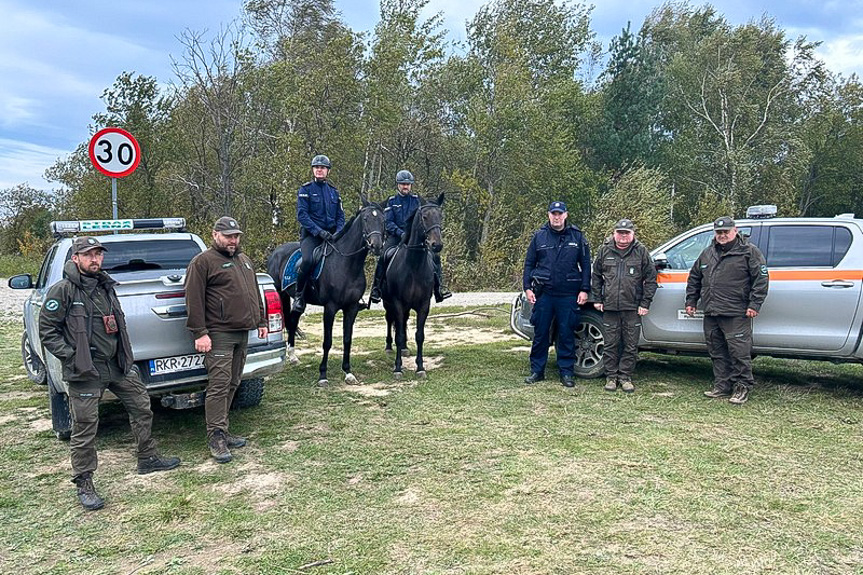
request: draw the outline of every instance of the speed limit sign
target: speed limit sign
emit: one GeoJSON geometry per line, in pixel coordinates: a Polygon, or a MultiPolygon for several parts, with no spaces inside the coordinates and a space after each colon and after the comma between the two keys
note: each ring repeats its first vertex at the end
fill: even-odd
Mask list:
{"type": "Polygon", "coordinates": [[[97,132],[92,138],[89,145],[89,156],[94,166],[105,175],[114,178],[121,178],[129,175],[138,167],[141,157],[140,146],[134,137],[128,132],[120,128],[108,127],[97,132]]]}

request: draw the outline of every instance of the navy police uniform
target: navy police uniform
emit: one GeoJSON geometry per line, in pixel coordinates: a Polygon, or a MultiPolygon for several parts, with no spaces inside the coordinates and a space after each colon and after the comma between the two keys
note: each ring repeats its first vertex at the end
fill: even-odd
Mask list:
{"type": "Polygon", "coordinates": [[[302,185],[298,190],[297,205],[297,218],[301,226],[300,237],[300,245],[302,256],[302,262],[298,271],[297,284],[297,300],[302,300],[302,295],[308,277],[311,272],[313,251],[318,246],[326,239],[340,231],[345,226],[345,217],[338,190],[326,180],[320,181],[313,180],[302,185]]]}
{"type": "Polygon", "coordinates": [[[528,249],[523,272],[523,290],[533,289],[536,298],[531,319],[534,329],[534,336],[530,354],[531,373],[544,376],[548,355],[552,322],[556,317],[558,330],[556,344],[557,362],[561,377],[574,376],[575,352],[575,330],[579,321],[579,306],[576,299],[580,291],[590,292],[591,272],[589,247],[581,231],[574,225],[567,225],[559,232],[547,224],[534,234],[528,249]]]}

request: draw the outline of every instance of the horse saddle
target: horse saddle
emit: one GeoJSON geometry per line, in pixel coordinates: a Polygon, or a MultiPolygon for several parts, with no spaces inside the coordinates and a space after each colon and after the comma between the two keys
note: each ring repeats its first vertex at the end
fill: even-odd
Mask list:
{"type": "MultiPolygon", "coordinates": [[[[299,270],[302,260],[301,250],[298,247],[287,259],[282,272],[281,290],[283,291],[296,284],[299,270]]],[[[326,253],[323,248],[325,244],[320,245],[313,252],[313,260],[316,264],[311,279],[316,280],[319,278],[322,272],[326,257],[326,253]]]]}

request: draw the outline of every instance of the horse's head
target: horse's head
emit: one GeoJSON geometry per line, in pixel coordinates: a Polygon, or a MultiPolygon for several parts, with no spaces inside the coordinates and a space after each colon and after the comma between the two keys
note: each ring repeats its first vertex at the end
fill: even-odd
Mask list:
{"type": "Polygon", "coordinates": [[[383,239],[385,231],[385,218],[383,209],[376,203],[368,202],[364,197],[362,198],[363,204],[358,215],[360,222],[364,241],[367,248],[372,251],[375,256],[380,255],[383,245],[383,239]]]}
{"type": "Polygon", "coordinates": [[[441,229],[442,215],[442,204],[444,200],[444,194],[442,193],[435,202],[428,201],[419,207],[415,216],[419,220],[420,228],[423,234],[424,242],[427,248],[436,253],[441,251],[443,247],[442,233],[441,229]]]}

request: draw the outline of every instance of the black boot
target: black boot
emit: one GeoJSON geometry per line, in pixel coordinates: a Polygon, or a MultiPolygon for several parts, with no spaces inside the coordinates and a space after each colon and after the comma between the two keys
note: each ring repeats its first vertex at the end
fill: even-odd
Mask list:
{"type": "Polygon", "coordinates": [[[378,303],[381,301],[382,297],[381,291],[379,286],[376,283],[372,288],[370,294],[370,303],[378,303]]]}
{"type": "Polygon", "coordinates": [[[296,287],[296,293],[293,304],[290,311],[301,315],[304,311],[306,306],[304,299],[305,279],[305,275],[301,270],[298,275],[296,287]]]}
{"type": "Polygon", "coordinates": [[[80,502],[86,511],[93,511],[101,509],[104,505],[104,500],[96,491],[92,479],[92,473],[86,472],[74,478],[73,481],[77,487],[77,494],[80,502]]]}
{"type": "Polygon", "coordinates": [[[148,474],[154,472],[170,470],[180,466],[180,459],[176,457],[164,457],[157,454],[143,459],[139,458],[137,469],[139,474],[148,474]]]}

